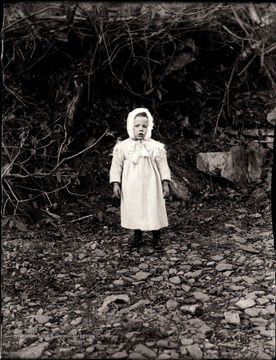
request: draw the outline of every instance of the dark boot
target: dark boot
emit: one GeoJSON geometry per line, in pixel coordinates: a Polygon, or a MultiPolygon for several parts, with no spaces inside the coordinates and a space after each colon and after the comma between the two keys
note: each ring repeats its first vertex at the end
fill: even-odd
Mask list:
{"type": "Polygon", "coordinates": [[[130,249],[139,247],[143,244],[142,235],[142,231],[140,230],[134,230],[134,235],[129,241],[128,246],[130,249]]]}
{"type": "Polygon", "coordinates": [[[153,246],[154,250],[159,250],[157,251],[163,250],[163,248],[160,238],[160,230],[154,230],[153,232],[152,230],[153,239],[152,237],[153,242],[153,246]]]}

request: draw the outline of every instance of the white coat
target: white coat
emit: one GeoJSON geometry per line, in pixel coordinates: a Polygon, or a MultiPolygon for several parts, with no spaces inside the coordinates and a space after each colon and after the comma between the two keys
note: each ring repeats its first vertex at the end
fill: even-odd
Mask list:
{"type": "Polygon", "coordinates": [[[131,137],[116,144],[113,151],[113,157],[110,172],[110,183],[117,182],[121,184],[121,226],[130,229],[139,229],[143,231],[148,231],[157,230],[168,225],[168,221],[162,187],[162,180],[171,180],[170,170],[168,166],[166,152],[164,145],[159,142],[147,137],[143,140],[135,140],[131,137]]]}

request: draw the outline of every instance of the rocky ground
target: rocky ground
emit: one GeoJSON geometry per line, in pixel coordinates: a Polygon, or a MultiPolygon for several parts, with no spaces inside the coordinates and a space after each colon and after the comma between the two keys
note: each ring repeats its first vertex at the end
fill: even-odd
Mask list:
{"type": "Polygon", "coordinates": [[[126,245],[131,232],[118,227],[119,209],[109,206],[110,221],[91,225],[91,219],[73,222],[74,213],[67,213],[66,218],[60,224],[50,223],[42,224],[28,232],[4,231],[3,241],[2,332],[2,358],[39,359],[182,359],[272,359],[275,354],[275,308],[275,265],[270,205],[258,209],[258,204],[237,202],[231,197],[221,200],[196,201],[185,204],[175,201],[168,204],[170,226],[163,231],[164,252],[154,252],[151,246],[149,234],[145,233],[145,246],[129,254],[126,245]]]}

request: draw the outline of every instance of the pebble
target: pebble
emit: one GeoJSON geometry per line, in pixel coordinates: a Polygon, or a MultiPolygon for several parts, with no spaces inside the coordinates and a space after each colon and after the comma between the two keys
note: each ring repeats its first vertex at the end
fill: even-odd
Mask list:
{"type": "Polygon", "coordinates": [[[229,323],[233,324],[234,325],[240,325],[240,318],[239,313],[235,312],[232,312],[228,311],[224,313],[225,320],[229,323]]]}
{"type": "Polygon", "coordinates": [[[261,329],[260,334],[261,335],[267,337],[271,337],[272,339],[275,335],[275,330],[269,330],[261,329]]]}
{"type": "Polygon", "coordinates": [[[256,299],[256,301],[258,304],[263,305],[269,303],[269,299],[263,297],[261,298],[256,299]]]}
{"type": "Polygon", "coordinates": [[[164,354],[160,354],[156,359],[157,360],[164,360],[171,359],[171,356],[169,354],[163,353],[164,354]]]}
{"type": "Polygon", "coordinates": [[[76,317],[78,318],[74,319],[71,321],[71,325],[75,326],[80,324],[81,323],[83,318],[81,317],[76,317]]]}
{"type": "Polygon", "coordinates": [[[75,354],[72,358],[73,359],[84,359],[85,358],[85,354],[79,353],[75,354]]]}
{"type": "Polygon", "coordinates": [[[113,354],[112,357],[112,359],[127,359],[128,357],[128,353],[124,351],[120,352],[118,352],[113,354]]]}
{"type": "Polygon", "coordinates": [[[18,350],[19,351],[12,352],[9,354],[9,358],[14,359],[12,358],[27,359],[40,359],[43,354],[49,346],[49,344],[48,342],[44,342],[37,345],[33,346],[32,346],[18,350]]]}
{"type": "Polygon", "coordinates": [[[95,255],[98,257],[105,257],[106,255],[106,254],[103,250],[99,249],[95,249],[95,255]]]}
{"type": "Polygon", "coordinates": [[[197,270],[193,272],[190,272],[186,273],[186,277],[190,277],[195,279],[201,277],[203,272],[202,270],[197,270]]]}
{"type": "Polygon", "coordinates": [[[275,313],[275,305],[267,305],[265,309],[266,310],[272,315],[276,314],[275,313]]]}
{"type": "Polygon", "coordinates": [[[251,318],[250,319],[250,323],[251,321],[253,325],[256,326],[265,326],[263,327],[267,326],[268,322],[269,321],[263,318],[259,318],[253,317],[251,318]]]}
{"type": "Polygon", "coordinates": [[[252,307],[256,304],[254,300],[250,299],[242,299],[240,300],[235,304],[238,308],[243,309],[249,308],[252,307]]]}
{"type": "Polygon", "coordinates": [[[224,255],[214,255],[216,256],[211,256],[211,259],[215,261],[222,261],[220,260],[224,259],[224,255]]]}
{"type": "Polygon", "coordinates": [[[245,286],[237,285],[230,285],[229,288],[230,290],[235,291],[241,291],[245,289],[245,286]]]}
{"type": "Polygon", "coordinates": [[[143,356],[143,355],[139,353],[134,352],[129,354],[129,359],[132,360],[146,360],[147,358],[143,356]]]}
{"type": "Polygon", "coordinates": [[[197,301],[198,300],[205,302],[203,301],[209,301],[210,297],[210,296],[202,292],[197,291],[199,292],[195,292],[191,295],[193,295],[197,301]]]}
{"type": "Polygon", "coordinates": [[[192,358],[192,359],[199,360],[203,358],[203,354],[201,349],[198,344],[193,344],[195,345],[189,345],[187,348],[188,352],[192,358]]]}
{"type": "Polygon", "coordinates": [[[49,321],[49,317],[46,315],[37,315],[36,314],[35,319],[39,324],[44,324],[48,322],[49,321]]]}
{"type": "Polygon", "coordinates": [[[172,299],[171,299],[167,301],[166,304],[166,308],[169,310],[173,310],[177,308],[179,304],[178,302],[172,299]]]}
{"type": "Polygon", "coordinates": [[[158,340],[156,344],[157,347],[165,348],[169,348],[169,344],[168,340],[158,340]]]}
{"type": "Polygon", "coordinates": [[[185,346],[192,345],[193,343],[193,339],[188,339],[184,338],[180,340],[182,345],[185,346]]]}
{"type": "Polygon", "coordinates": [[[139,281],[146,280],[151,274],[152,273],[142,271],[137,272],[133,277],[137,280],[139,281]]]}
{"type": "Polygon", "coordinates": [[[147,358],[151,358],[155,359],[156,357],[157,356],[155,352],[146,346],[142,344],[137,344],[134,350],[134,351],[141,354],[147,358]]]}
{"type": "Polygon", "coordinates": [[[209,342],[206,342],[204,345],[205,349],[210,350],[208,349],[212,349],[216,346],[215,345],[209,342]]]}
{"type": "Polygon", "coordinates": [[[122,279],[117,279],[119,280],[114,280],[113,283],[115,286],[123,286],[124,284],[124,280],[122,279]]]}
{"type": "Polygon", "coordinates": [[[94,351],[95,347],[94,346],[90,346],[86,348],[86,352],[88,353],[92,353],[94,351]]]}
{"type": "Polygon", "coordinates": [[[184,292],[189,292],[191,288],[192,287],[184,284],[181,285],[182,290],[186,291],[184,292]]]}
{"type": "Polygon", "coordinates": [[[261,360],[271,360],[272,358],[271,356],[266,353],[262,351],[259,351],[257,355],[256,359],[261,360]]]}
{"type": "Polygon", "coordinates": [[[255,317],[259,315],[261,310],[258,308],[255,307],[251,308],[246,308],[244,311],[245,314],[250,316],[251,317],[255,317]]]}
{"type": "Polygon", "coordinates": [[[220,272],[222,271],[231,270],[233,269],[233,265],[225,263],[220,263],[216,266],[216,270],[220,272]]]}
{"type": "Polygon", "coordinates": [[[179,276],[176,276],[169,278],[169,281],[174,284],[180,284],[181,282],[181,280],[179,276]]]}
{"type": "Polygon", "coordinates": [[[145,270],[148,269],[148,264],[146,263],[141,263],[140,262],[139,267],[141,270],[145,270]]]}

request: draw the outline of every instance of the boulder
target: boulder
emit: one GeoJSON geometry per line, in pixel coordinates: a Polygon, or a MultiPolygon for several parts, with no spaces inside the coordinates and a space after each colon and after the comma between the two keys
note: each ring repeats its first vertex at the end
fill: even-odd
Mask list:
{"type": "Polygon", "coordinates": [[[246,146],[234,146],[227,152],[213,152],[199,153],[197,157],[197,169],[212,176],[222,177],[234,183],[242,182],[244,183],[259,182],[263,177],[265,168],[265,164],[268,154],[268,150],[264,148],[262,144],[256,143],[250,143],[246,146]]]}

